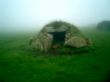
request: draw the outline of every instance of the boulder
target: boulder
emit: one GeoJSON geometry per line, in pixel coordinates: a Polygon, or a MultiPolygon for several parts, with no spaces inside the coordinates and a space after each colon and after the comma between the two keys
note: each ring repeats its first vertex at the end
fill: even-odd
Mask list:
{"type": "Polygon", "coordinates": [[[42,30],[37,34],[39,35],[34,36],[31,40],[31,46],[35,48],[40,50],[41,51],[47,52],[48,51],[52,48],[57,48],[67,46],[75,47],[76,48],[87,47],[89,44],[88,45],[89,41],[80,31],[77,27],[69,23],[61,21],[55,21],[53,22],[52,22],[44,26],[42,30]]]}
{"type": "Polygon", "coordinates": [[[86,39],[78,36],[74,36],[72,37],[66,41],[65,40],[65,45],[70,45],[68,46],[79,48],[88,46],[88,43],[86,39]]]}

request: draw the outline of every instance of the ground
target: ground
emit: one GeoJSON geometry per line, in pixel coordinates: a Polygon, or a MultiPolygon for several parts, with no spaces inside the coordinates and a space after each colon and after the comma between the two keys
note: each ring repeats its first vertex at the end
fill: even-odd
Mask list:
{"type": "Polygon", "coordinates": [[[91,29],[80,29],[84,34],[92,40],[93,44],[94,51],[89,52],[81,54],[81,53],[69,55],[70,54],[64,55],[46,55],[38,54],[37,52],[30,50],[28,43],[29,43],[29,38],[35,34],[31,34],[27,33],[14,36],[4,35],[6,36],[1,35],[0,42],[0,82],[105,82],[109,81],[110,69],[110,37],[110,32],[105,32],[90,28],[91,29]]]}

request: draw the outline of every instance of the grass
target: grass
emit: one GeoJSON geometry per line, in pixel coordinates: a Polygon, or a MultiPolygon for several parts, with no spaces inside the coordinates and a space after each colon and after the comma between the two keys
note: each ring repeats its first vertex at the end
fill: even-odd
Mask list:
{"type": "Polygon", "coordinates": [[[2,34],[0,41],[0,82],[104,82],[108,80],[109,80],[110,70],[110,37],[110,33],[108,32],[98,31],[94,29],[81,29],[82,32],[93,41],[94,49],[96,51],[80,54],[82,53],[77,53],[72,55],[66,54],[68,55],[56,55],[56,56],[52,54],[48,55],[43,54],[38,54],[37,52],[30,50],[29,45],[28,46],[29,38],[34,35],[32,34],[24,34],[13,36],[4,36],[4,38],[2,34]]]}

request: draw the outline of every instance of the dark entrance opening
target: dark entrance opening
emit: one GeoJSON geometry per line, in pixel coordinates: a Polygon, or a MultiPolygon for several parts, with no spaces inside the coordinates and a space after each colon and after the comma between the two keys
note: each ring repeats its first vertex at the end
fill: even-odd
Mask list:
{"type": "Polygon", "coordinates": [[[53,43],[56,44],[63,44],[65,40],[65,36],[66,32],[64,31],[60,32],[51,32],[49,33],[53,35],[53,43]]]}

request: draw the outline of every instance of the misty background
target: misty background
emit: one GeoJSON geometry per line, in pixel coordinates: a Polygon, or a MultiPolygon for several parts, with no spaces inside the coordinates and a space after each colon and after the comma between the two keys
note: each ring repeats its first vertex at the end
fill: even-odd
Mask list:
{"type": "Polygon", "coordinates": [[[43,25],[47,24],[48,23],[51,21],[57,20],[61,20],[66,21],[72,23],[77,26],[82,27],[80,26],[85,26],[91,24],[96,24],[101,21],[106,20],[110,20],[110,0],[0,0],[0,31],[4,32],[5,31],[19,31],[30,30],[41,29],[43,25]]]}

